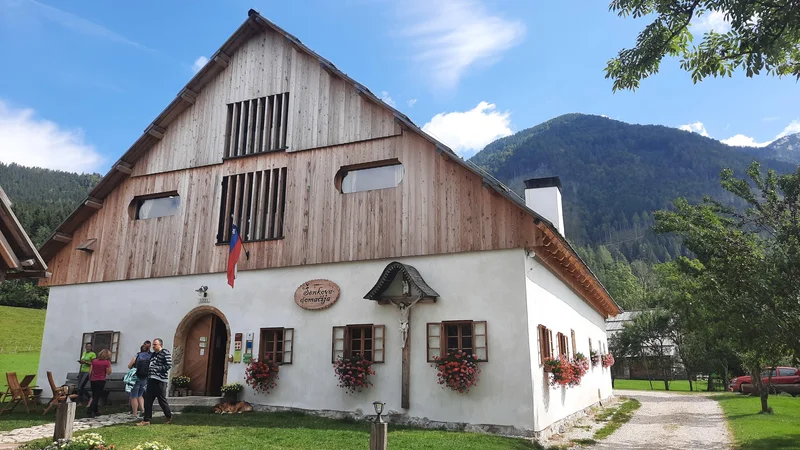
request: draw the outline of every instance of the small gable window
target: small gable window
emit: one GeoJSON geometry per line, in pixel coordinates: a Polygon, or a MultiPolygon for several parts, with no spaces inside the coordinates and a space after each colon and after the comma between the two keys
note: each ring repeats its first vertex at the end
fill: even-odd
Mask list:
{"type": "Polygon", "coordinates": [[[341,192],[345,194],[389,188],[393,188],[399,185],[404,177],[404,166],[396,159],[392,159],[378,162],[342,167],[336,177],[337,186],[341,192]]]}
{"type": "Polygon", "coordinates": [[[135,204],[135,220],[156,218],[174,215],[178,213],[180,206],[180,197],[176,192],[161,194],[153,196],[139,197],[134,200],[135,204]]]}

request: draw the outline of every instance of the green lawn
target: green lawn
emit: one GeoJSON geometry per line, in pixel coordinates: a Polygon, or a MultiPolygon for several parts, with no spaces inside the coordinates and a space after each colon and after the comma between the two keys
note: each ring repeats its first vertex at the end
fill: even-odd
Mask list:
{"type": "MultiPolygon", "coordinates": [[[[250,413],[235,415],[216,415],[209,413],[186,412],[176,416],[173,425],[162,425],[163,419],[156,419],[150,427],[137,427],[132,424],[120,425],[93,430],[102,435],[107,443],[116,445],[117,450],[132,450],[136,445],[149,441],[156,441],[168,445],[175,450],[194,449],[234,450],[255,448],[264,449],[367,449],[369,445],[369,423],[326,419],[294,413],[250,413]]],[[[527,440],[472,433],[425,430],[389,425],[388,448],[401,449],[418,449],[491,450],[495,449],[512,450],[542,449],[542,447],[527,440]]]]}
{"type": "MultiPolygon", "coordinates": [[[[16,372],[20,383],[24,376],[30,374],[37,374],[40,352],[29,352],[31,353],[0,354],[0,389],[4,393],[7,387],[6,372],[16,372]]],[[[48,395],[50,392],[50,387],[38,386],[44,390],[43,395],[48,395]]],[[[32,383],[35,386],[37,383],[36,377],[32,383]]]]}
{"type": "MultiPolygon", "coordinates": [[[[614,382],[614,389],[637,390],[651,390],[649,380],[638,380],[616,379],[614,382]]],[[[670,391],[681,392],[689,392],[689,384],[688,380],[673,380],[669,383],[670,387],[670,391]]],[[[694,391],[698,391],[705,392],[707,388],[707,381],[698,381],[692,383],[694,391]]],[[[665,391],[665,388],[663,380],[653,380],[652,384],[653,390],[665,391]]]]}
{"type": "Polygon", "coordinates": [[[762,415],[758,413],[761,409],[759,397],[744,396],[739,394],[721,394],[713,397],[722,407],[739,450],[787,450],[791,449],[800,450],[800,397],[774,396],[769,396],[769,404],[773,409],[775,413],[762,415]]]}
{"type": "Polygon", "coordinates": [[[16,347],[19,352],[28,351],[29,346],[37,353],[40,349],[43,335],[46,310],[0,306],[0,317],[3,317],[4,326],[0,326],[0,348],[2,348],[2,354],[13,353],[16,347]],[[8,327],[4,324],[12,324],[8,327]]]}

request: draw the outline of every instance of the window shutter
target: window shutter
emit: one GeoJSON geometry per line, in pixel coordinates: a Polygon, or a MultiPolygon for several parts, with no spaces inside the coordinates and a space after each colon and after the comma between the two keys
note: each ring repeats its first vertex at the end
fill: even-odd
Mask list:
{"type": "Polygon", "coordinates": [[[110,351],[111,351],[111,362],[116,364],[117,360],[119,347],[120,332],[113,332],[112,339],[112,343],[110,351]]]}
{"type": "Polygon", "coordinates": [[[577,353],[576,345],[575,334],[574,330],[571,330],[571,335],[572,353],[573,358],[577,353]]]}
{"type": "Polygon", "coordinates": [[[383,363],[385,360],[385,325],[373,325],[373,363],[383,363]]]}
{"type": "Polygon", "coordinates": [[[294,328],[285,328],[284,331],[283,356],[282,364],[292,364],[293,358],[293,340],[294,328]]]}
{"type": "Polygon", "coordinates": [[[340,327],[333,327],[332,338],[332,358],[331,362],[333,363],[340,357],[345,357],[345,351],[346,327],[338,326],[340,327]]]}
{"type": "Polygon", "coordinates": [[[79,357],[83,355],[83,353],[85,350],[85,344],[90,343],[92,343],[93,335],[93,333],[83,333],[81,346],[80,350],[79,357]]]}
{"type": "Polygon", "coordinates": [[[547,332],[548,336],[548,340],[549,356],[554,356],[554,350],[553,339],[552,330],[547,329],[547,332]]]}
{"type": "Polygon", "coordinates": [[[427,362],[435,362],[434,358],[441,356],[441,332],[442,328],[441,323],[427,323],[427,362]]]}
{"type": "Polygon", "coordinates": [[[473,324],[473,334],[475,354],[476,354],[478,360],[484,362],[488,361],[488,330],[486,321],[475,321],[473,324]]]}

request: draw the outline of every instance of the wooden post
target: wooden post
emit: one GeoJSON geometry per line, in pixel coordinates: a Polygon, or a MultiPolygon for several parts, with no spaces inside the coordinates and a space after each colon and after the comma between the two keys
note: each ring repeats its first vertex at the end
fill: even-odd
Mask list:
{"type": "Polygon", "coordinates": [[[404,347],[402,349],[402,376],[401,399],[401,407],[405,409],[410,409],[410,388],[409,384],[410,378],[410,340],[407,340],[404,347]]]}
{"type": "Polygon", "coordinates": [[[54,441],[61,439],[71,439],[73,434],[73,430],[76,408],[76,403],[70,401],[57,404],[56,419],[53,438],[54,441]]]}
{"type": "Polygon", "coordinates": [[[384,422],[373,422],[370,426],[370,441],[369,450],[387,450],[388,423],[384,422]]]}

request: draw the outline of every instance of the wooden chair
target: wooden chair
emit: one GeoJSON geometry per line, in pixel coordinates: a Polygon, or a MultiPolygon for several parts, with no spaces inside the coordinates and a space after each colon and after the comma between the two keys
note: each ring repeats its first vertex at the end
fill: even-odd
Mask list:
{"type": "Polygon", "coordinates": [[[64,385],[57,387],[54,381],[53,377],[52,372],[48,371],[47,376],[51,389],[53,393],[53,397],[45,410],[44,409],[43,415],[47,413],[50,409],[52,407],[62,401],[66,400],[67,398],[74,399],[79,395],[75,394],[69,394],[69,385],[64,385]]]}
{"type": "MultiPolygon", "coordinates": [[[[9,395],[6,397],[10,399],[7,405],[0,411],[0,415],[7,411],[12,412],[20,402],[24,404],[27,413],[30,413],[30,408],[28,401],[32,396],[32,390],[29,388],[22,388],[15,372],[8,372],[6,375],[9,395]]],[[[36,408],[35,402],[33,405],[36,408]]]]}

